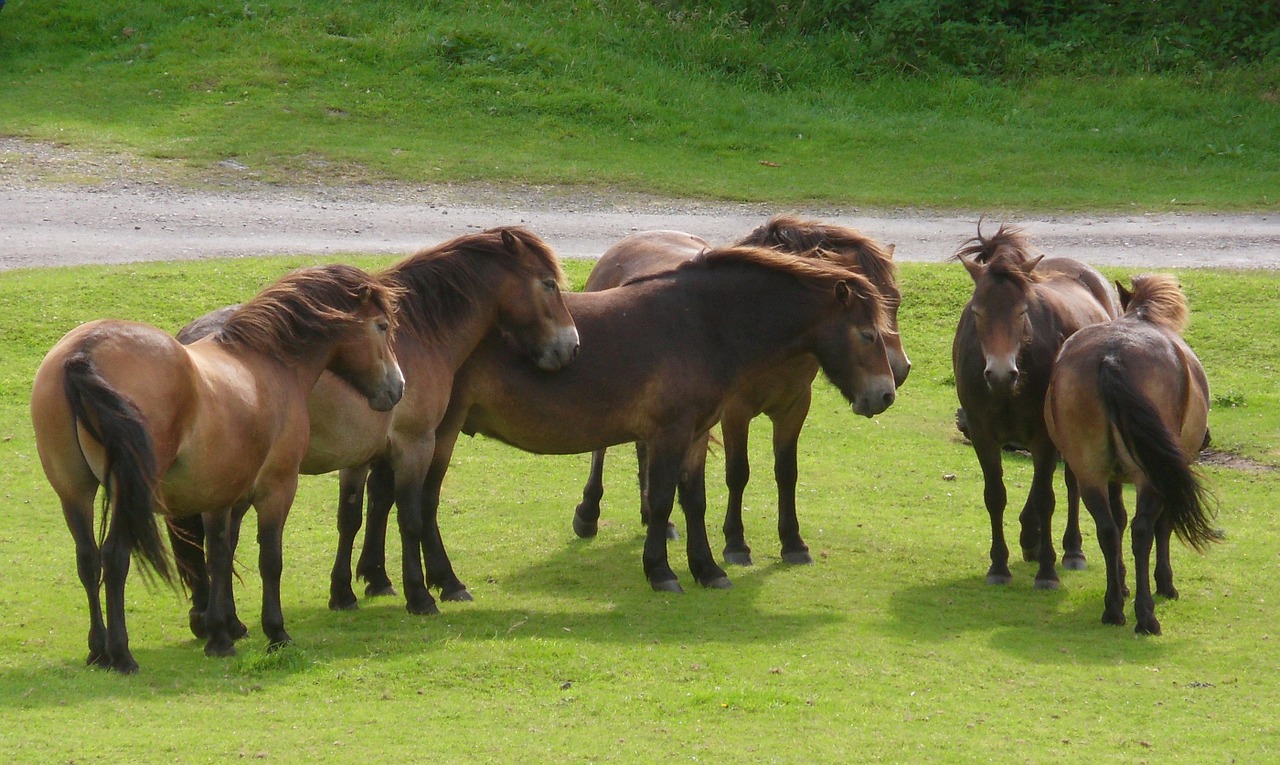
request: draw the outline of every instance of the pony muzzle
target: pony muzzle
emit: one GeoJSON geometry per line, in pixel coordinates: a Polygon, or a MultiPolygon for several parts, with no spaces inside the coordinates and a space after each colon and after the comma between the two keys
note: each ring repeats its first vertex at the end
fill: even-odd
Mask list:
{"type": "Polygon", "coordinates": [[[577,356],[580,346],[579,334],[575,326],[571,325],[559,329],[553,339],[536,359],[537,366],[544,371],[556,371],[570,364],[577,356]]]}
{"type": "Polygon", "coordinates": [[[392,366],[384,377],[382,384],[367,397],[368,405],[375,411],[384,412],[389,411],[402,399],[405,389],[405,382],[401,368],[397,364],[392,366]]]}
{"type": "Polygon", "coordinates": [[[851,400],[854,413],[869,418],[886,411],[896,401],[896,388],[893,376],[887,376],[882,379],[878,378],[876,382],[851,400]]]}

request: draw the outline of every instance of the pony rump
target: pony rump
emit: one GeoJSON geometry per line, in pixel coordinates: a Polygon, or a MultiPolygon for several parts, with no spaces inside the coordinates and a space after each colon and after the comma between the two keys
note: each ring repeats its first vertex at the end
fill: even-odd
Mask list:
{"type": "Polygon", "coordinates": [[[97,370],[88,347],[82,347],[67,359],[64,366],[64,392],[75,421],[105,449],[105,461],[102,504],[103,508],[99,546],[105,538],[113,514],[135,557],[147,564],[166,583],[173,585],[172,572],[155,517],[158,477],[151,439],[135,405],[112,388],[97,370]]]}
{"type": "Polygon", "coordinates": [[[1114,424],[1126,449],[1163,500],[1163,512],[1177,536],[1196,551],[1203,552],[1210,543],[1222,540],[1221,532],[1211,525],[1213,498],[1207,487],[1189,464],[1178,443],[1150,401],[1137,390],[1121,358],[1110,354],[1103,357],[1098,369],[1098,390],[1109,420],[1114,424]]]}
{"type": "Polygon", "coordinates": [[[299,269],[287,274],[232,313],[216,338],[223,343],[268,354],[295,357],[298,348],[329,341],[350,325],[360,320],[358,313],[371,302],[393,321],[402,290],[394,286],[383,284],[365,272],[352,266],[339,264],[299,269]]]}
{"type": "Polygon", "coordinates": [[[1131,292],[1118,282],[1116,283],[1126,315],[1160,326],[1181,335],[1189,322],[1189,311],[1187,301],[1175,277],[1167,274],[1144,274],[1133,277],[1131,292]]]}

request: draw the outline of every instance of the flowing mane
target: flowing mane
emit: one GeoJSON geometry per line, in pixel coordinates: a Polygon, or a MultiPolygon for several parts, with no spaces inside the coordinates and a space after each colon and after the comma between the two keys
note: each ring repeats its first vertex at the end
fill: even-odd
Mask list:
{"type": "Polygon", "coordinates": [[[1165,274],[1144,274],[1133,277],[1131,292],[1118,285],[1125,307],[1125,315],[1163,327],[1179,334],[1186,328],[1189,318],[1187,301],[1175,277],[1165,274]]]}
{"type": "Polygon", "coordinates": [[[967,257],[978,263],[987,264],[998,258],[1003,258],[1014,264],[1024,263],[1033,256],[1033,251],[1025,234],[1021,228],[1007,224],[1001,224],[995,234],[989,237],[983,236],[980,222],[977,235],[969,240],[953,255],[951,259],[959,259],[967,257]]]}
{"type": "Polygon", "coordinates": [[[555,254],[544,241],[523,227],[500,227],[473,234],[463,235],[418,252],[391,266],[380,274],[381,280],[396,285],[413,294],[413,298],[402,301],[399,307],[402,320],[427,339],[438,339],[472,313],[481,302],[480,298],[491,288],[493,280],[485,276],[485,266],[494,264],[513,273],[531,278],[550,271],[563,286],[564,277],[555,254]],[[515,247],[508,246],[504,233],[516,243],[515,247]]]}
{"type": "Polygon", "coordinates": [[[767,247],[797,254],[822,257],[844,265],[856,267],[883,291],[890,289],[897,292],[896,268],[891,250],[853,228],[787,214],[775,216],[742,239],[736,244],[767,247]]]}
{"type": "Polygon", "coordinates": [[[218,342],[264,353],[294,358],[309,345],[330,340],[358,318],[360,309],[372,302],[392,319],[400,294],[398,289],[382,284],[364,271],[348,265],[331,265],[298,269],[284,276],[234,311],[217,335],[218,342]]]}
{"type": "Polygon", "coordinates": [[[839,282],[847,283],[859,297],[866,302],[873,324],[878,331],[888,331],[890,325],[884,299],[872,282],[860,272],[826,259],[805,257],[764,247],[735,245],[704,250],[677,268],[676,272],[698,269],[712,269],[739,265],[760,268],[790,276],[809,288],[825,292],[834,290],[839,282]]]}

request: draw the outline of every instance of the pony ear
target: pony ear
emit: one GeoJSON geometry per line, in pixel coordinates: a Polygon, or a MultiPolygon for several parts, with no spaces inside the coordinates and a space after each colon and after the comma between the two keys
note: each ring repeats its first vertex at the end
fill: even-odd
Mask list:
{"type": "Polygon", "coordinates": [[[897,245],[892,243],[885,246],[886,255],[891,258],[894,254],[897,245]]]}
{"type": "Polygon", "coordinates": [[[853,291],[846,280],[841,280],[835,283],[835,292],[837,300],[843,305],[848,306],[852,304],[853,298],[853,291]]]}
{"type": "Polygon", "coordinates": [[[1025,273],[1030,274],[1045,257],[1043,254],[1032,258],[1030,258],[1021,264],[1021,268],[1025,273]]]}
{"type": "Polygon", "coordinates": [[[520,244],[518,237],[508,228],[501,229],[501,235],[504,247],[511,253],[518,253],[520,244]]]}
{"type": "Polygon", "coordinates": [[[360,286],[358,292],[359,303],[362,306],[368,305],[374,298],[374,290],[372,285],[366,283],[360,286]]]}
{"type": "Polygon", "coordinates": [[[1127,310],[1134,294],[1126,288],[1118,279],[1115,283],[1119,297],[1122,311],[1127,310]]]}
{"type": "Polygon", "coordinates": [[[984,266],[975,260],[970,260],[962,256],[956,256],[964,266],[975,282],[980,278],[984,270],[984,266]]]}

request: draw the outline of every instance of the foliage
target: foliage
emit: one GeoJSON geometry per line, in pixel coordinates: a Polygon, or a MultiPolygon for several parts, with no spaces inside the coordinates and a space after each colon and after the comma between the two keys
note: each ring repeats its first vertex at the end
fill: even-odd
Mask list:
{"type": "MultiPolygon", "coordinates": [[[[233,661],[207,660],[187,630],[182,596],[131,579],[128,598],[131,638],[143,672],[126,678],[84,668],[85,606],[68,535],[35,456],[26,407],[31,375],[45,349],[74,324],[103,315],[142,319],[172,330],[211,307],[240,300],[304,258],[268,258],[0,273],[0,449],[7,465],[0,539],[5,585],[0,591],[0,758],[7,762],[399,761],[425,757],[453,762],[849,761],[900,763],[980,761],[1201,763],[1274,760],[1280,685],[1275,665],[1273,592],[1265,572],[1274,567],[1278,474],[1209,467],[1228,540],[1201,557],[1179,547],[1172,553],[1182,599],[1157,605],[1166,635],[1151,639],[1099,624],[1104,578],[1095,552],[1087,572],[1065,572],[1059,592],[1033,590],[1034,565],[1018,562],[1009,587],[984,585],[988,534],[979,467],[954,428],[955,390],[947,385],[950,336],[969,281],[957,266],[903,262],[902,330],[915,367],[895,406],[874,420],[857,419],[831,387],[821,384],[800,446],[800,521],[818,563],[794,568],[777,560],[767,426],[756,424],[745,520],[758,564],[731,572],[733,590],[653,594],[642,579],[632,457],[627,449],[611,450],[601,536],[577,541],[568,527],[587,459],[527,455],[482,438],[460,442],[446,485],[441,526],[455,563],[477,601],[442,604],[442,615],[425,619],[407,614],[399,598],[362,600],[359,612],[326,610],[336,484],[331,476],[305,477],[285,534],[284,611],[297,645],[269,656],[254,616],[261,602],[251,532],[244,533],[236,597],[252,632],[233,661]]],[[[1194,314],[1189,339],[1206,363],[1214,390],[1248,402],[1210,415],[1215,441],[1272,464],[1280,463],[1280,402],[1275,385],[1277,274],[1183,271],[1194,314]]],[[[713,451],[709,469],[712,538],[725,498],[722,456],[713,451]]],[[[1005,464],[1014,510],[1031,477],[1028,461],[1011,454],[1005,464]]],[[[681,543],[674,543],[671,560],[689,587],[681,543]]],[[[567,262],[572,282],[580,283],[590,263],[567,262]]],[[[368,268],[388,258],[357,258],[368,268]]]]}

